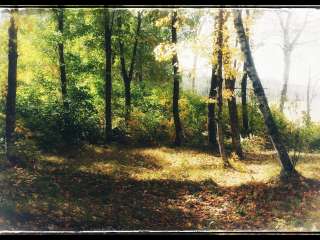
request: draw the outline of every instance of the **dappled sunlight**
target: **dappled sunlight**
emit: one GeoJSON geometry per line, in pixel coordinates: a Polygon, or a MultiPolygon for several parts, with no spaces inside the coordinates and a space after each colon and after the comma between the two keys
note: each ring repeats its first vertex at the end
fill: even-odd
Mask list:
{"type": "MultiPolygon", "coordinates": [[[[261,155],[260,164],[252,158],[232,162],[234,168],[223,168],[221,159],[208,153],[184,148],[155,147],[151,148],[98,147],[91,145],[78,150],[76,154],[73,150],[58,155],[48,154],[41,156],[38,169],[20,168],[9,169],[1,173],[1,193],[5,200],[1,206],[1,215],[5,224],[15,226],[21,229],[38,230],[103,229],[103,226],[112,226],[118,229],[147,229],[158,230],[169,229],[173,230],[180,229],[224,230],[250,229],[293,230],[298,231],[319,229],[317,218],[319,214],[319,190],[314,183],[310,183],[288,186],[277,183],[270,183],[271,179],[279,174],[280,168],[277,159],[271,157],[272,153],[261,155]],[[293,215],[296,220],[292,222],[293,215]],[[308,190],[311,185],[313,190],[308,190]]],[[[306,177],[320,161],[316,155],[307,155],[298,165],[298,169],[306,177]]]]}
{"type": "Polygon", "coordinates": [[[46,161],[58,164],[64,164],[65,162],[65,158],[60,156],[52,155],[46,155],[43,161],[46,161]]]}

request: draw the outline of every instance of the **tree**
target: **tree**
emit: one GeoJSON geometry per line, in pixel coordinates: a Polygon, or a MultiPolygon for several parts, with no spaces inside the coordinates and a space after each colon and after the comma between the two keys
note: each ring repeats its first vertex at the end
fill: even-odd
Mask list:
{"type": "MultiPolygon", "coordinates": [[[[142,13],[143,12],[139,11],[137,17],[137,23],[135,36],[135,40],[133,45],[131,61],[130,66],[131,67],[127,70],[126,66],[125,55],[124,44],[121,38],[119,38],[118,45],[119,43],[120,56],[121,68],[121,72],[124,83],[125,89],[125,119],[126,125],[128,122],[130,117],[131,107],[131,83],[133,76],[134,69],[136,60],[137,48],[141,29],[142,17],[142,13]]],[[[118,20],[119,29],[121,29],[122,24],[122,20],[121,15],[119,15],[118,20]]]]}
{"type": "MultiPolygon", "coordinates": [[[[208,111],[208,127],[207,125],[208,132],[208,141],[210,145],[215,148],[218,146],[216,129],[215,108],[217,96],[218,78],[217,74],[216,73],[217,67],[217,63],[213,62],[212,65],[211,79],[210,86],[209,94],[208,111]]],[[[220,38],[216,37],[213,42],[214,46],[213,45],[212,59],[214,59],[218,54],[218,47],[214,47],[219,45],[219,39],[220,38]]],[[[219,21],[215,21],[215,25],[214,27],[215,31],[214,36],[217,36],[218,22],[219,21]]]]}
{"type": "Polygon", "coordinates": [[[112,107],[111,103],[112,85],[112,50],[112,40],[111,42],[113,24],[114,16],[114,12],[110,13],[109,9],[104,9],[104,39],[105,47],[104,45],[105,51],[105,140],[107,143],[112,141],[112,107]]]}
{"type": "Polygon", "coordinates": [[[280,111],[283,112],[285,103],[287,99],[287,93],[289,77],[291,62],[291,57],[292,53],[295,48],[300,37],[306,25],[307,21],[307,13],[305,16],[304,22],[302,26],[297,30],[295,35],[292,36],[290,32],[292,31],[292,12],[290,11],[286,11],[284,12],[288,15],[287,16],[285,21],[283,17],[278,11],[277,14],[279,20],[282,32],[283,40],[282,46],[281,47],[283,51],[284,61],[283,82],[282,91],[281,89],[280,107],[280,111]]]}
{"type": "Polygon", "coordinates": [[[5,138],[5,142],[6,158],[11,164],[15,164],[15,160],[14,156],[15,152],[14,143],[14,135],[16,120],[16,101],[17,79],[17,60],[18,56],[17,51],[17,31],[18,29],[15,20],[15,16],[18,12],[17,8],[10,11],[10,25],[8,31],[8,35],[9,39],[8,44],[8,89],[6,101],[6,119],[5,138]]]}
{"type": "Polygon", "coordinates": [[[229,113],[229,118],[231,129],[231,134],[233,151],[237,154],[239,158],[243,158],[243,154],[240,141],[240,132],[238,116],[236,99],[235,92],[235,86],[237,75],[237,62],[236,53],[238,42],[236,38],[231,38],[233,30],[228,24],[225,24],[224,29],[223,54],[224,52],[223,59],[223,64],[225,83],[225,89],[224,96],[227,100],[229,113]],[[235,39],[235,46],[233,49],[231,46],[231,41],[235,39]],[[233,67],[232,64],[232,59],[233,61],[233,67]]]}
{"type": "Polygon", "coordinates": [[[218,107],[217,120],[217,128],[218,142],[220,154],[224,162],[224,165],[227,166],[228,164],[227,158],[225,150],[224,141],[223,119],[222,115],[223,109],[223,100],[222,96],[223,86],[223,78],[222,74],[223,68],[223,54],[222,50],[223,46],[223,36],[224,24],[228,16],[227,14],[224,14],[224,10],[220,9],[217,17],[216,20],[218,23],[218,29],[217,46],[218,50],[217,55],[217,77],[218,81],[217,84],[218,89],[217,102],[218,107]]]}
{"type": "MultiPolygon", "coordinates": [[[[182,141],[183,136],[182,135],[182,129],[180,120],[179,109],[179,87],[180,77],[178,71],[178,60],[177,53],[175,50],[172,57],[173,75],[174,84],[173,91],[173,101],[172,108],[174,120],[175,128],[175,139],[174,143],[176,146],[180,146],[182,141]]],[[[171,19],[171,28],[172,40],[172,44],[177,45],[177,29],[176,25],[177,21],[177,12],[173,11],[171,19]]]]}
{"type": "MultiPolygon", "coordinates": [[[[246,66],[246,62],[244,62],[243,67],[243,74],[241,82],[241,98],[242,116],[243,134],[245,137],[249,135],[249,120],[248,113],[247,94],[247,77],[246,66]]],[[[249,28],[247,24],[245,31],[247,35],[248,39],[248,41],[250,41],[249,36],[249,28]]],[[[246,10],[246,15],[248,19],[249,16],[249,10],[246,10]]]]}
{"type": "Polygon", "coordinates": [[[58,52],[59,64],[60,76],[61,92],[63,104],[64,111],[63,116],[64,114],[64,119],[65,129],[68,129],[69,125],[69,116],[68,116],[70,108],[68,99],[67,88],[67,82],[66,67],[64,53],[64,16],[65,10],[62,8],[57,8],[59,9],[54,9],[55,15],[56,13],[58,31],[60,35],[61,39],[58,40],[58,52]]]}
{"type": "Polygon", "coordinates": [[[281,176],[288,176],[292,175],[296,172],[287,151],[280,134],[277,126],[274,120],[268,104],[268,100],[267,99],[259,77],[257,73],[251,52],[247,36],[246,36],[241,16],[240,10],[233,10],[234,18],[234,25],[236,29],[242,52],[244,56],[246,64],[246,69],[249,76],[252,82],[255,94],[259,103],[259,108],[263,116],[265,125],[267,129],[268,134],[278,154],[281,166],[282,166],[281,176]]]}

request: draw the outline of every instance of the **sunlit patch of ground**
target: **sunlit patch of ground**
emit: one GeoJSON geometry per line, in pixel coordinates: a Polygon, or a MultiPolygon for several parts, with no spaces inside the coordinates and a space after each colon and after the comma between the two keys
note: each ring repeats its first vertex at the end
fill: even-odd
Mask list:
{"type": "Polygon", "coordinates": [[[172,148],[164,147],[142,148],[111,146],[98,146],[88,145],[80,149],[68,149],[62,154],[41,154],[41,158],[37,161],[36,168],[14,168],[3,170],[0,174],[0,222],[15,229],[36,230],[108,230],[112,229],[131,230],[145,229],[152,230],[186,230],[190,229],[213,230],[257,230],[280,231],[320,231],[319,217],[320,217],[319,154],[306,154],[297,165],[297,169],[304,177],[309,178],[298,183],[285,184],[269,181],[279,174],[280,167],[274,152],[248,153],[243,161],[231,160],[233,168],[224,168],[220,158],[209,152],[184,148],[172,148]]]}

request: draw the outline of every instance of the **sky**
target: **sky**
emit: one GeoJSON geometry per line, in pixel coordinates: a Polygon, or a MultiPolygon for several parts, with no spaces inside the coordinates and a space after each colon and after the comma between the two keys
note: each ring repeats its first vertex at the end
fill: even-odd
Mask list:
{"type": "MultiPolygon", "coordinates": [[[[306,8],[302,9],[286,9],[292,12],[292,22],[293,30],[291,34],[295,34],[295,28],[302,27],[306,14],[308,14],[305,27],[299,39],[300,43],[293,52],[292,56],[288,87],[289,103],[286,112],[287,116],[293,119],[298,119],[306,108],[306,95],[309,72],[313,80],[313,87],[318,82],[320,86],[320,70],[319,60],[320,56],[320,10],[310,9],[306,8]],[[291,102],[299,98],[297,109],[292,106],[291,102]]],[[[263,43],[263,45],[256,49],[253,53],[254,60],[258,74],[264,87],[270,103],[278,104],[283,81],[283,53],[281,47],[279,46],[282,42],[280,23],[276,13],[280,9],[260,9],[264,11],[263,15],[258,18],[253,27],[253,32],[252,41],[256,43],[263,43]]],[[[207,68],[208,60],[203,58],[199,64],[199,68],[197,80],[199,86],[205,87],[208,83],[211,75],[211,70],[207,68]]],[[[311,115],[314,121],[320,121],[320,112],[317,107],[320,103],[320,91],[313,101],[311,108],[311,115]]],[[[181,64],[186,68],[192,66],[192,52],[189,48],[188,58],[181,50],[180,54],[181,64]]],[[[209,36],[212,28],[212,24],[207,19],[202,34],[209,36]]],[[[184,46],[183,51],[188,52],[184,46]]]]}

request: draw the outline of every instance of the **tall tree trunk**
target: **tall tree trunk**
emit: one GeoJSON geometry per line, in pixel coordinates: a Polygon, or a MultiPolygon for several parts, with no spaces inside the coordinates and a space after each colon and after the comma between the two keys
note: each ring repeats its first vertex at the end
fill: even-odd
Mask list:
{"type": "MultiPolygon", "coordinates": [[[[62,40],[58,42],[59,67],[60,71],[60,80],[61,92],[63,107],[63,120],[64,126],[63,130],[64,134],[64,140],[68,142],[71,141],[72,135],[71,129],[70,126],[71,125],[69,112],[70,108],[68,98],[67,87],[67,83],[66,66],[64,56],[64,45],[63,40],[62,40]]],[[[59,30],[61,36],[65,35],[64,34],[64,8],[60,8],[56,10],[57,15],[58,27],[58,32],[59,30]]]]}
{"type": "MultiPolygon", "coordinates": [[[[228,105],[230,122],[231,130],[232,144],[234,152],[237,154],[240,159],[244,158],[243,157],[243,154],[240,141],[240,133],[238,116],[236,100],[236,97],[233,95],[230,100],[229,98],[228,101],[228,105]]],[[[231,79],[226,79],[226,80],[225,84],[227,89],[229,89],[233,94],[235,90],[235,78],[231,79]]]]}
{"type": "Polygon", "coordinates": [[[5,140],[6,159],[12,164],[14,164],[14,155],[15,151],[14,144],[14,133],[16,121],[16,100],[17,78],[17,60],[18,56],[17,51],[17,27],[15,21],[14,15],[18,10],[11,10],[10,25],[8,32],[9,37],[8,48],[8,89],[6,103],[6,117],[5,140]]]}
{"type": "MultiPolygon", "coordinates": [[[[215,149],[217,149],[218,144],[217,141],[216,124],[215,113],[215,105],[217,105],[213,102],[209,101],[208,106],[208,127],[207,125],[208,131],[208,139],[209,145],[210,145],[215,149]]],[[[212,66],[211,83],[210,85],[209,100],[216,100],[217,96],[217,92],[218,80],[217,76],[215,72],[216,70],[216,66],[212,66]]]]}
{"type": "MultiPolygon", "coordinates": [[[[174,144],[177,146],[180,146],[182,142],[182,130],[179,113],[179,83],[180,77],[178,71],[178,61],[177,52],[175,52],[172,59],[173,71],[174,84],[173,91],[173,109],[172,107],[174,120],[175,128],[175,132],[176,132],[174,144]]],[[[171,27],[172,39],[172,43],[176,45],[177,43],[177,31],[175,25],[177,21],[177,13],[175,10],[172,15],[172,23],[171,27]]]]}
{"type": "Polygon", "coordinates": [[[295,171],[295,170],[281,137],[280,133],[271,113],[266,96],[259,77],[256,71],[247,37],[246,37],[241,17],[241,13],[240,10],[234,10],[234,23],[237,33],[242,51],[244,55],[247,64],[246,68],[249,76],[253,84],[254,92],[258,100],[259,104],[259,108],[263,115],[266,128],[273,144],[277,152],[279,157],[280,163],[282,167],[281,176],[287,176],[292,175],[295,171]]]}
{"type": "Polygon", "coordinates": [[[244,71],[243,76],[241,82],[241,100],[242,106],[241,104],[242,110],[242,116],[243,132],[243,136],[245,137],[249,135],[249,119],[248,114],[247,95],[247,73],[245,68],[245,64],[244,62],[243,73],[244,71]]]}
{"type": "MultiPolygon", "coordinates": [[[[242,118],[243,132],[243,136],[246,137],[249,135],[249,119],[248,114],[247,95],[247,81],[248,75],[246,71],[246,62],[244,62],[243,67],[243,74],[241,82],[241,96],[242,118]]],[[[249,28],[250,27],[246,26],[245,31],[246,34],[247,32],[247,36],[249,44],[250,44],[249,33],[249,28]]],[[[247,8],[246,13],[247,17],[249,17],[250,13],[250,12],[247,8]]]]}
{"type": "Polygon", "coordinates": [[[285,50],[284,55],[284,77],[283,75],[284,81],[283,86],[281,91],[280,106],[280,110],[283,114],[285,102],[287,101],[287,93],[289,77],[290,68],[291,58],[291,51],[289,50],[285,50]]]}
{"type": "MultiPolygon", "coordinates": [[[[130,67],[128,73],[127,72],[125,64],[125,59],[124,46],[122,41],[120,39],[119,42],[120,54],[121,70],[125,88],[125,121],[127,125],[130,118],[131,106],[131,83],[133,75],[136,59],[138,42],[141,30],[142,16],[142,12],[140,11],[138,12],[137,21],[137,26],[136,30],[135,41],[133,47],[131,62],[130,67]]],[[[121,28],[122,24],[122,20],[120,15],[119,17],[119,28],[121,28]]]]}
{"type": "MultiPolygon", "coordinates": [[[[66,68],[64,56],[64,45],[63,41],[58,41],[58,45],[59,65],[60,73],[61,93],[62,97],[64,112],[64,121],[65,129],[67,130],[69,126],[69,106],[67,90],[67,83],[66,68]]],[[[62,37],[64,33],[64,8],[60,8],[56,10],[57,12],[57,16],[58,30],[60,33],[62,37]]],[[[68,133],[65,134],[68,136],[68,133]]]]}
{"type": "Polygon", "coordinates": [[[220,154],[225,166],[228,166],[228,162],[225,150],[224,139],[223,121],[222,117],[223,109],[223,100],[222,96],[223,84],[222,69],[223,63],[222,59],[223,37],[224,14],[224,10],[220,9],[219,11],[218,20],[218,58],[217,69],[218,87],[218,91],[217,106],[218,104],[217,122],[218,142],[220,154]]]}
{"type": "Polygon", "coordinates": [[[120,64],[121,70],[121,74],[124,82],[125,92],[125,122],[127,126],[130,116],[131,97],[130,86],[131,82],[127,73],[124,52],[124,47],[122,42],[120,39],[119,43],[120,55],[120,60],[121,66],[120,64]]]}
{"type": "Polygon", "coordinates": [[[113,12],[111,17],[110,14],[109,9],[105,9],[104,12],[104,24],[105,58],[105,142],[107,143],[111,142],[112,138],[112,103],[111,101],[112,91],[112,43],[111,41],[112,31],[114,12],[113,12]]]}

